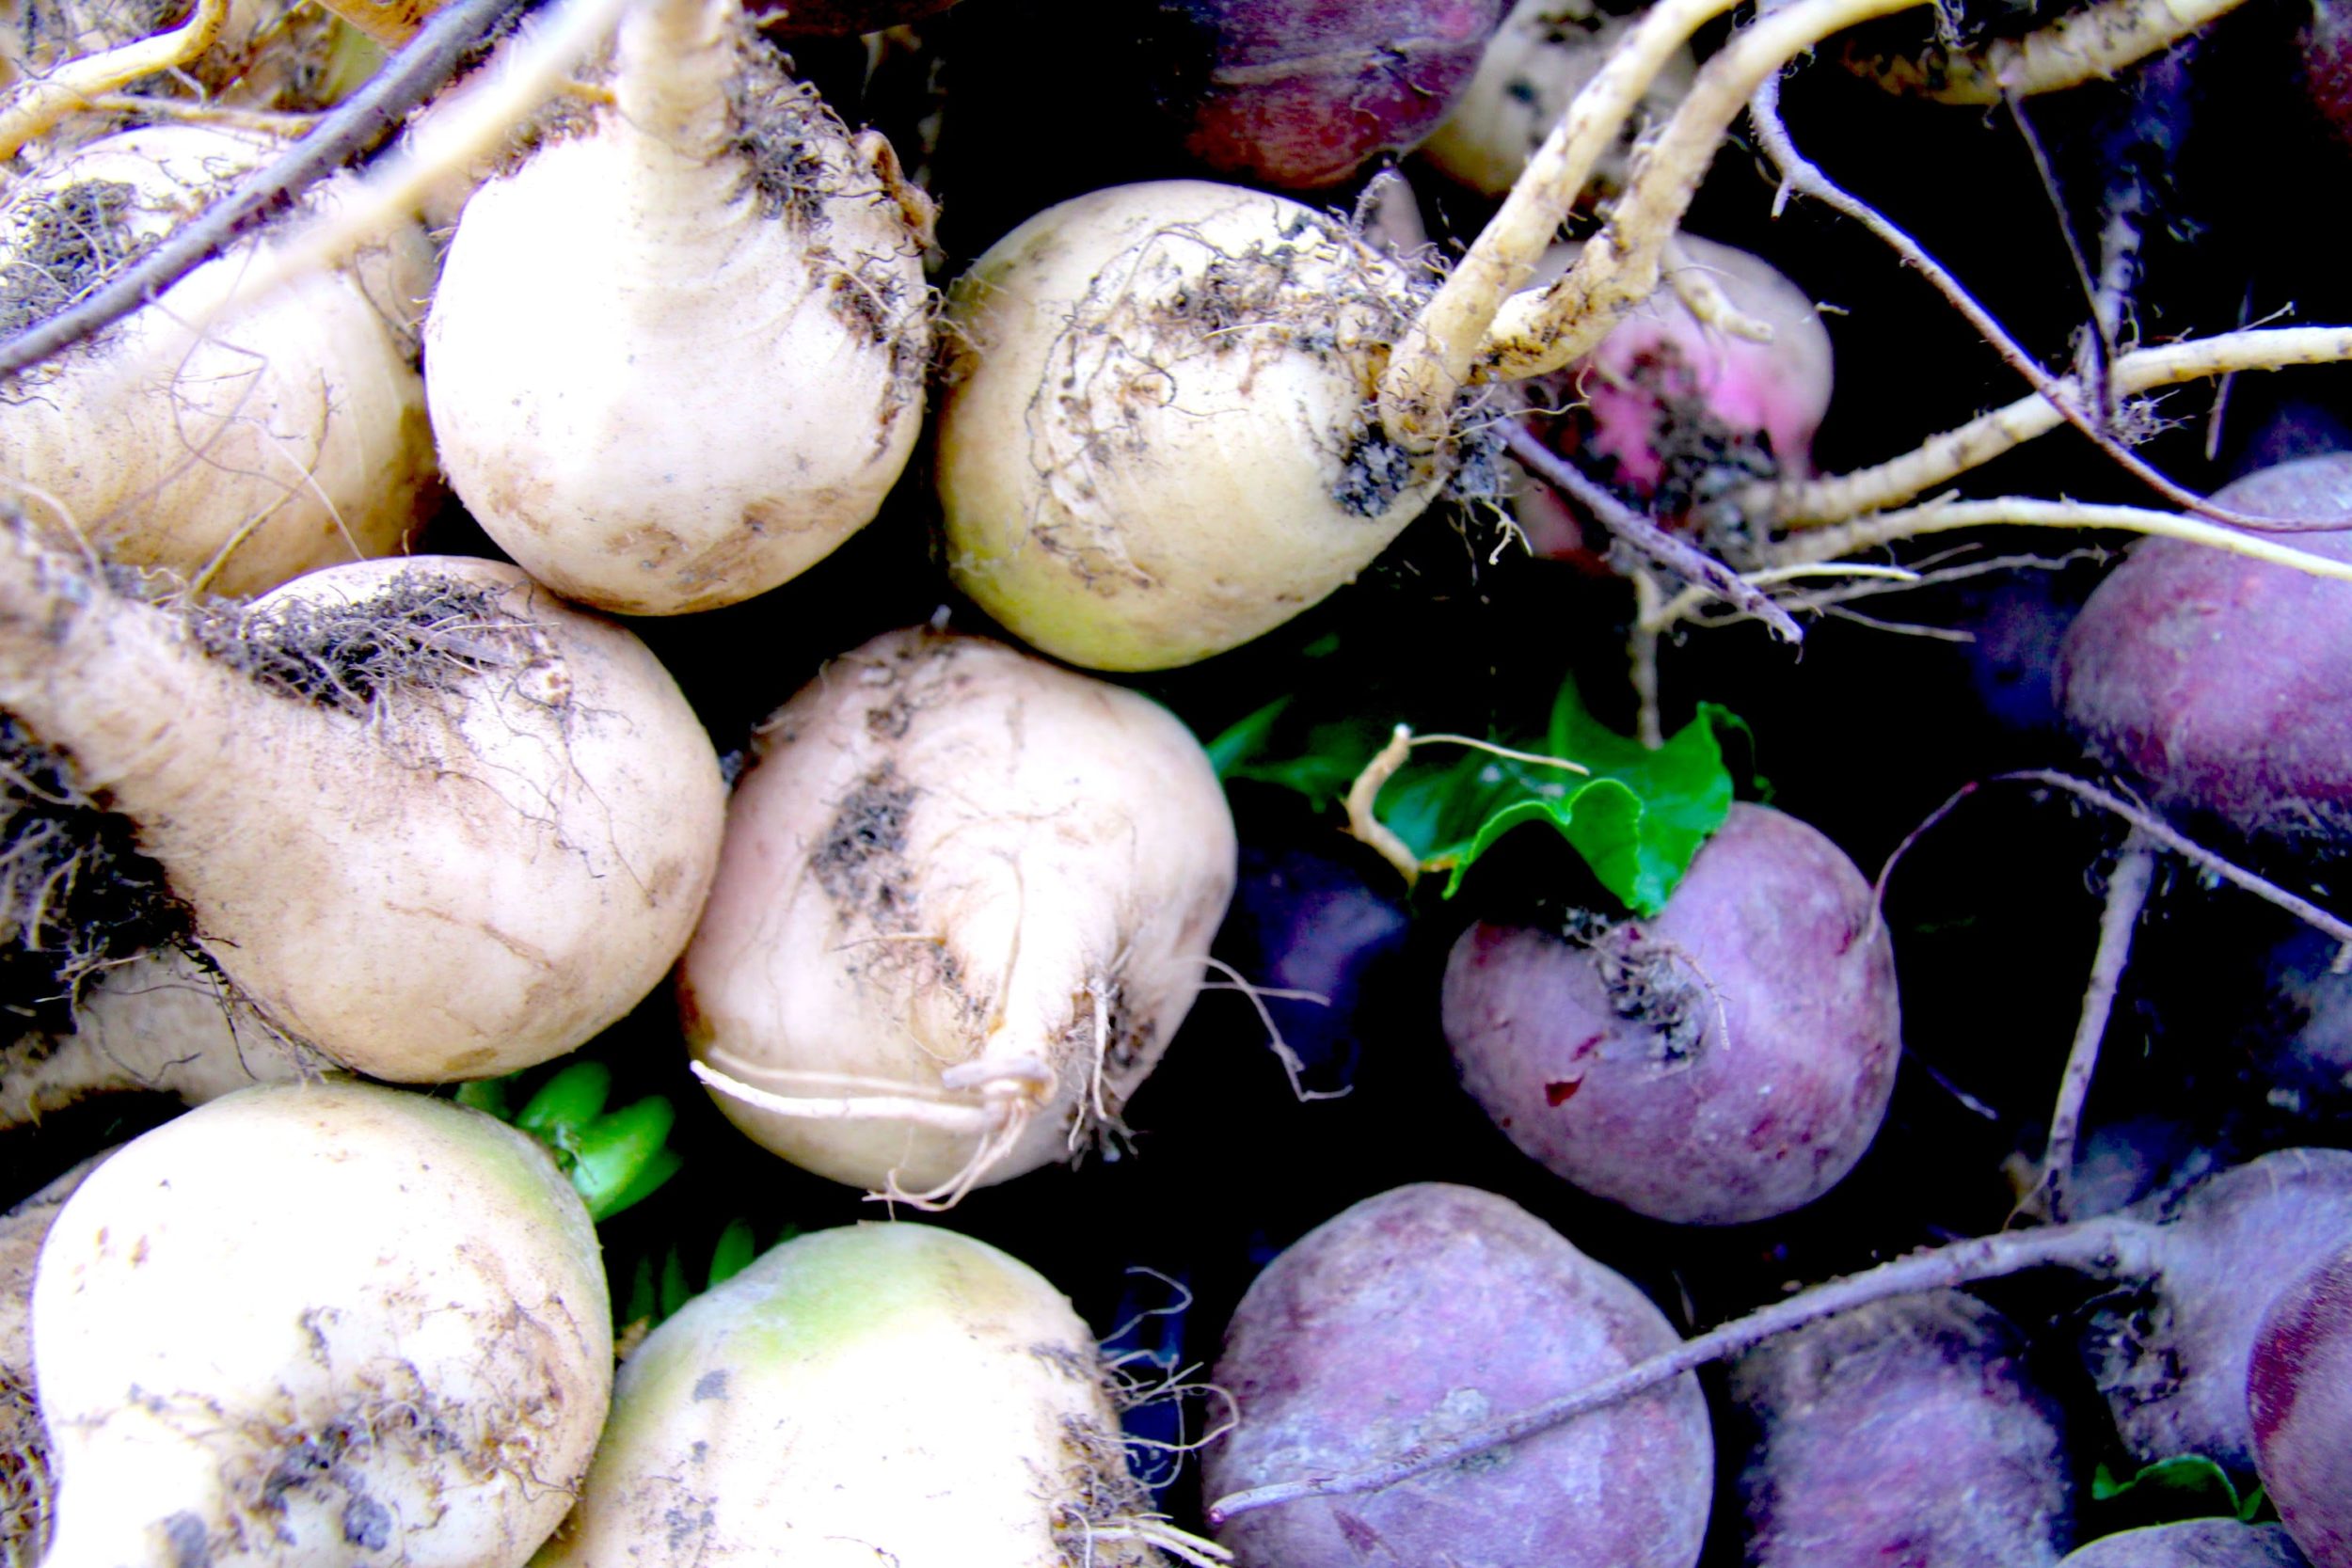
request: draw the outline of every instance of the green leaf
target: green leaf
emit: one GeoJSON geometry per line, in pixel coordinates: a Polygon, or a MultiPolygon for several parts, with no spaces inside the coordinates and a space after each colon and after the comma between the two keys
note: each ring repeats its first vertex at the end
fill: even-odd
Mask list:
{"type": "Polygon", "coordinates": [[[1696,719],[1655,752],[1602,727],[1582,708],[1572,685],[1563,685],[1540,754],[1582,764],[1590,774],[1472,751],[1445,767],[1408,764],[1381,792],[1375,813],[1430,868],[1449,871],[1444,895],[1454,896],[1470,867],[1510,830],[1527,821],[1548,821],[1569,841],[1609,892],[1640,915],[1654,915],[1663,907],[1701,846],[1726,819],[1733,798],[1732,779],[1723,761],[1718,727],[1736,721],[1717,707],[1704,706],[1696,719]]]}
{"type": "Polygon", "coordinates": [[[654,1264],[650,1256],[640,1256],[634,1265],[628,1295],[620,1321],[624,1325],[653,1319],[659,1306],[654,1264]]]}
{"type": "Polygon", "coordinates": [[[494,1078],[463,1083],[456,1086],[454,1098],[459,1103],[511,1122],[514,1114],[509,1103],[507,1090],[512,1078],[494,1078]]]}
{"type": "Polygon", "coordinates": [[[681,1159],[663,1146],[675,1119],[675,1110],[667,1099],[656,1095],[603,1116],[578,1129],[573,1143],[572,1179],[594,1218],[602,1221],[649,1195],[683,1166],[681,1159]]]}
{"type": "MultiPolygon", "coordinates": [[[[1541,734],[1499,737],[1495,744],[1522,757],[1425,739],[1383,786],[1375,813],[1427,870],[1448,872],[1442,894],[1454,896],[1470,866],[1508,832],[1529,821],[1548,821],[1585,860],[1608,892],[1645,917],[1662,908],[1699,848],[1727,817],[1735,790],[1723,752],[1725,736],[1750,737],[1742,721],[1721,707],[1702,704],[1695,720],[1656,751],[1610,730],[1592,716],[1570,680],[1562,682],[1541,734]],[[1587,773],[1556,765],[1578,763],[1587,773]]],[[[1324,804],[1340,800],[1392,736],[1392,715],[1359,715],[1318,721],[1299,731],[1287,696],[1254,711],[1211,742],[1223,776],[1285,786],[1324,804]],[[1285,731],[1297,737],[1285,749],[1276,744],[1285,731]]]]}
{"type": "Polygon", "coordinates": [[[739,1218],[731,1222],[721,1233],[715,1244],[708,1277],[709,1287],[715,1288],[735,1276],[753,1262],[757,1255],[755,1232],[747,1220],[739,1218]]]}
{"type": "Polygon", "coordinates": [[[2259,1487],[2243,1498],[2228,1473],[2215,1461],[2200,1453],[2169,1457],[2143,1466],[2128,1480],[2120,1481],[2104,1462],[2095,1470],[2091,1491],[2094,1501],[2110,1502],[2128,1499],[2136,1510],[2144,1511],[2162,1522],[2220,1516],[2250,1521],[2265,1502],[2259,1487]]]}
{"type": "Polygon", "coordinates": [[[516,1116],[515,1126],[523,1131],[544,1137],[554,1128],[580,1128],[598,1116],[609,1097],[612,1079],[612,1069],[599,1062],[585,1060],[572,1063],[550,1078],[516,1116]]]}
{"type": "Polygon", "coordinates": [[[1271,736],[1276,723],[1294,700],[1287,694],[1261,706],[1211,738],[1205,748],[1217,776],[1221,781],[1263,750],[1271,736]]]}
{"type": "Polygon", "coordinates": [[[664,1320],[674,1315],[696,1293],[689,1278],[681,1255],[675,1245],[667,1253],[660,1271],[658,1289],[659,1320],[664,1320]]]}

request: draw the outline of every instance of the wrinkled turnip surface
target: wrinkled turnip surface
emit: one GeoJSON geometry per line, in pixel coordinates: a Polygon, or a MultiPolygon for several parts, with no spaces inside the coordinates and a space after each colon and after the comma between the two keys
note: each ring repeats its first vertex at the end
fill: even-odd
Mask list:
{"type": "MultiPolygon", "coordinates": [[[[1468,1187],[1422,1182],[1367,1198],[1304,1237],[1260,1274],[1235,1312],[1212,1377],[1236,1402],[1234,1429],[1202,1454],[1204,1495],[1215,1497],[1267,1482],[1346,1470],[1606,1375],[1679,1341],[1664,1316],[1629,1282],[1507,1199],[1468,1187]]],[[[1468,1465],[1445,1467],[1367,1496],[1311,1499],[1241,1515],[1216,1533],[1245,1568],[1352,1568],[1368,1561],[1448,1564],[1452,1568],[1692,1568],[1705,1532],[1712,1485],[1712,1447],[1703,1398],[1688,1378],[1468,1465]]]]}
{"type": "Polygon", "coordinates": [[[1787,1212],[1822,1195],[1862,1157],[1885,1114],[1899,1052],[1899,1011],[1892,950],[1867,880],[1838,848],[1817,831],[1772,808],[1738,803],[1654,921],[1635,919],[1575,942],[1543,930],[1476,925],[1455,945],[1442,987],[1443,1027],[1469,1091],[1521,1149],[1566,1180],[1645,1215],[1682,1223],[1736,1224],[1787,1212]]]}

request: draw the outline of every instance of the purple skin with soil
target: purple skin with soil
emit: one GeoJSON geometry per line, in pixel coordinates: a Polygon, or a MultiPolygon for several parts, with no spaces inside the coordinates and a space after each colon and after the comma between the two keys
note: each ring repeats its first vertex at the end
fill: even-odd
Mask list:
{"type": "MultiPolygon", "coordinates": [[[[2057,674],[2059,704],[2079,734],[2109,763],[2137,780],[2159,809],[2212,816],[2249,837],[2341,841],[2352,819],[2352,586],[2177,539],[2145,539],[2092,594],[2063,641],[2057,674]]],[[[2223,487],[2211,499],[2230,510],[2285,521],[2352,521],[2352,454],[2331,453],[2263,469],[2223,487]]],[[[2312,553],[2352,562],[2352,533],[2330,530],[2273,536],[2312,553]]]]}
{"type": "MultiPolygon", "coordinates": [[[[1203,1486],[1211,1497],[1276,1481],[1355,1469],[1396,1450],[1603,1376],[1679,1341],[1664,1316],[1632,1286],[1510,1201],[1469,1187],[1427,1182],[1396,1189],[1354,1205],[1278,1257],[1251,1286],[1234,1315],[1212,1379],[1236,1401],[1236,1427],[1203,1452],[1203,1486]]],[[[1712,1491],[1712,1449],[1706,1406],[1693,1379],[1687,1376],[1567,1426],[1365,1496],[1306,1499],[1242,1515],[1217,1531],[1242,1568],[1359,1568],[1367,1561],[1444,1565],[1454,1568],[1692,1568],[1701,1548],[1712,1491]]]]}
{"type": "Polygon", "coordinates": [[[1737,803],[1656,920],[1632,920],[1581,942],[1529,928],[1475,926],[1455,944],[1442,988],[1441,1017],[1466,1087],[1522,1150],[1573,1184],[1653,1218],[1691,1224],[1739,1224],[1781,1214],[1815,1199],[1844,1176],[1867,1149],[1885,1113],[1899,1052],[1899,1011],[1893,955],[1867,882],[1836,846],[1810,827],[1767,807],[1737,803]]]}
{"type": "MultiPolygon", "coordinates": [[[[2092,1314],[2084,1351],[2127,1450],[2145,1463],[2195,1452],[2243,1475],[2255,1471],[2254,1433],[2249,1417],[2249,1363],[2258,1327],[2273,1298],[2317,1258],[2352,1241],[2352,1151],[2312,1148],[2278,1151],[2198,1184],[2185,1194],[2130,1212],[2163,1224],[2160,1272],[2150,1290],[2119,1297],[2092,1314]]],[[[2344,1448],[2352,1426],[2339,1423],[2337,1443],[2344,1448]]]]}
{"type": "Polygon", "coordinates": [[[2272,1303],[2257,1331],[2249,1369],[2248,1392],[2259,1476],[2289,1530],[2315,1568],[2352,1568],[2352,1242],[2310,1268],[2272,1303]]]}
{"type": "Polygon", "coordinates": [[[1343,183],[1377,154],[1408,150],[1434,131],[1474,74],[1484,49],[1507,9],[1506,0],[1165,0],[1209,47],[1208,79],[1180,104],[1188,117],[1184,150],[1220,174],[1286,190],[1311,191],[1343,183]]]}
{"type": "Polygon", "coordinates": [[[1769,1342],[1733,1365],[1729,1391],[1760,1433],[1739,1481],[1749,1527],[1745,1560],[1754,1568],[1881,1568],[1886,1564],[2000,1564],[2004,1568],[2051,1568],[2070,1544],[2073,1487],[2058,1406],[2026,1373],[2024,1337],[1994,1309],[1957,1291],[1878,1302],[1769,1342]]]}

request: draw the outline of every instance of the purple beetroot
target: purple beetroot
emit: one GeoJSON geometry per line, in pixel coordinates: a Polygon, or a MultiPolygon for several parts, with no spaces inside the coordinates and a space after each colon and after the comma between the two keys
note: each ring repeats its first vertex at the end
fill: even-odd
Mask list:
{"type": "Polygon", "coordinates": [[[1537,929],[1475,926],[1454,946],[1442,989],[1442,1021],[1467,1088],[1522,1150],[1573,1184],[1656,1219],[1696,1224],[1735,1224],[1779,1215],[1819,1197],[1858,1162],[1884,1117],[1899,1051],[1899,1015],[1893,954],[1867,881],[1837,847],[1812,828],[1770,808],[1741,803],[1698,854],[1660,916],[1563,936],[1537,929]]]}
{"type": "MultiPolygon", "coordinates": [[[[2181,540],[2144,539],[2094,592],[2062,642],[2057,674],[2058,699],[2070,721],[2104,760],[2133,778],[2160,810],[2220,821],[2242,834],[2303,842],[2341,842],[2352,822],[2352,585],[2181,540]]],[[[2241,514],[2300,523],[2352,523],[2352,453],[2328,453],[2265,468],[2223,487],[2212,499],[2241,514]]],[[[2352,532],[2296,531],[2286,542],[2332,560],[2352,561],[2352,532]]]]}
{"type": "Polygon", "coordinates": [[[2229,1518],[2205,1518],[2121,1531],[2087,1544],[2065,1558],[2058,1568],[2307,1568],[2285,1528],[2276,1525],[2250,1526],[2229,1518]]]}
{"type": "MultiPolygon", "coordinates": [[[[1464,1186],[1426,1183],[1399,1188],[1359,1203],[1301,1239],[1263,1272],[1237,1307],[1212,1380],[1236,1402],[1234,1428],[1203,1453],[1203,1486],[1212,1497],[1270,1481],[1343,1470],[1607,1374],[1679,1342],[1666,1318],[1630,1284],[1506,1199],[1464,1186]]],[[[1454,1568],[1692,1568],[1704,1536],[1712,1486],[1712,1449],[1705,1405],[1693,1379],[1681,1378],[1590,1418],[1467,1465],[1448,1466],[1367,1496],[1310,1498],[1241,1515],[1217,1530],[1241,1568],[1356,1568],[1364,1563],[1445,1564],[1454,1568]]]]}
{"type": "Polygon", "coordinates": [[[1168,108],[1181,119],[1184,150],[1220,175],[1282,190],[1311,191],[1343,183],[1376,156],[1407,151],[1434,130],[1467,87],[1507,8],[1507,0],[1161,0],[1162,23],[1174,30],[1164,54],[1179,78],[1162,90],[1168,108]]]}
{"type": "Polygon", "coordinates": [[[2352,1238],[2313,1264],[2273,1300],[2256,1333],[2249,1366],[2248,1394],[2258,1475],[2296,1543],[2316,1568],[2352,1568],[2352,1238]]]}
{"type": "Polygon", "coordinates": [[[1882,1301],[1770,1341],[1732,1365],[1730,1395],[1759,1433],[1738,1482],[1749,1523],[1745,1560],[1753,1568],[1880,1568],[1885,1564],[1997,1564],[2004,1568],[2051,1568],[2063,1554],[2071,1537],[2073,1489],[2060,1410],[2026,1370],[2024,1337],[1996,1311],[1961,1291],[1947,1291],[1882,1301]]]}

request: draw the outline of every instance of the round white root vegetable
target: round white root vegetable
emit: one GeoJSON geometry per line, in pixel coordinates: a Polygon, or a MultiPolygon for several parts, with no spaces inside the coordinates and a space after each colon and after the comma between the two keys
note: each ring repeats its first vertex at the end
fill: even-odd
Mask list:
{"type": "Polygon", "coordinates": [[[922,1202],[945,1200],[1071,1155],[1108,1132],[1189,1009],[1236,878],[1237,840],[1222,791],[1200,745],[1177,720],[1143,697],[982,639],[915,629],[889,633],[836,661],[770,720],[731,806],[720,877],[678,976],[688,1043],[724,1112],[762,1146],[826,1177],[922,1202]]]}
{"type": "MultiPolygon", "coordinates": [[[[251,245],[205,264],[129,320],[13,380],[0,380],[0,499],[126,564],[165,568],[202,589],[230,595],[256,594],[310,569],[401,550],[437,488],[437,472],[411,335],[432,277],[431,249],[420,227],[408,225],[363,267],[305,277],[267,301],[232,308],[199,333],[195,328],[255,260],[251,245]]],[[[98,141],[13,185],[0,203],[0,330],[13,332],[51,315],[178,225],[279,146],[267,138],[185,124],[147,128],[98,141]]]]}
{"type": "MultiPolygon", "coordinates": [[[[1505,196],[1578,93],[1597,74],[1633,23],[1630,17],[1614,15],[1592,0],[1518,0],[1483,54],[1477,72],[1446,118],[1418,150],[1422,159],[1447,176],[1492,198],[1505,196]]],[[[1687,47],[1677,50],[1643,96],[1641,119],[1628,121],[1595,172],[1601,196],[1613,194],[1625,182],[1635,137],[1644,120],[1662,123],[1688,90],[1696,64],[1687,47]]]]}
{"type": "Polygon", "coordinates": [[[58,1212],[87,1174],[112,1153],[109,1149],[85,1160],[0,1217],[0,1562],[14,1568],[40,1562],[48,1546],[52,1525],[54,1483],[52,1446],[39,1406],[30,1337],[31,1298],[39,1253],[58,1212]]]}
{"type": "Polygon", "coordinates": [[[83,784],[133,822],[207,956],[278,1029],[355,1070],[407,1082],[494,1075],[562,1054],[617,1020],[660,980],[691,931],[713,871],[723,824],[724,794],[711,743],[667,673],[627,630],[563,607],[510,565],[455,559],[366,562],[310,574],[236,614],[198,621],[117,596],[75,562],[18,538],[0,538],[0,706],[72,760],[83,784]]]}
{"type": "Polygon", "coordinates": [[[352,1083],[256,1087],[191,1112],[128,1144],[87,1180],[51,1227],[33,1290],[35,1370],[57,1466],[56,1537],[46,1568],[207,1563],[278,1568],[516,1568],[557,1525],[586,1471],[610,1400],[612,1353],[606,1286],[592,1222],[569,1183],[530,1138],[481,1113],[411,1093],[352,1083]]]}
{"type": "Polygon", "coordinates": [[[216,975],[206,973],[183,953],[165,947],[103,970],[75,1000],[70,1032],[31,1032],[0,1047],[0,1130],[24,1125],[96,1094],[133,1091],[173,1093],[193,1106],[256,1084],[318,1077],[333,1067],[299,1043],[282,1037],[216,975]]]}
{"type": "Polygon", "coordinates": [[[1414,277],[1329,218],[1285,198],[1199,181],[1114,186],[1058,204],[1016,228],[982,255],[950,292],[948,316],[959,356],[949,368],[938,422],[937,470],[951,576],[975,600],[1032,646],[1088,668],[1131,671],[1181,666],[1251,640],[1324,598],[1366,567],[1436,496],[1454,465],[1451,451],[1411,455],[1389,439],[1373,410],[1381,367],[1422,292],[1414,277]]]}
{"type": "Polygon", "coordinates": [[[1113,1568],[1162,1561],[1147,1543],[1173,1536],[1127,1469],[1107,1375],[1089,1329],[1045,1278],[995,1248],[935,1227],[896,1222],[821,1231],[785,1243],[664,1323],[628,1358],[617,1382],[612,1418],[579,1506],[533,1568],[618,1568],[661,1561],[721,1568],[789,1562],[796,1568],[1057,1568],[1080,1561],[1113,1568]]]}
{"type": "Polygon", "coordinates": [[[556,128],[518,170],[489,182],[466,205],[426,325],[427,397],[451,483],[489,534],[533,576],[567,595],[615,612],[669,615],[733,603],[771,589],[820,560],[873,516],[910,456],[920,425],[930,307],[921,267],[929,201],[902,182],[886,140],[850,134],[745,27],[734,0],[648,0],[625,13],[609,103],[582,112],[583,129],[556,128]]]}

